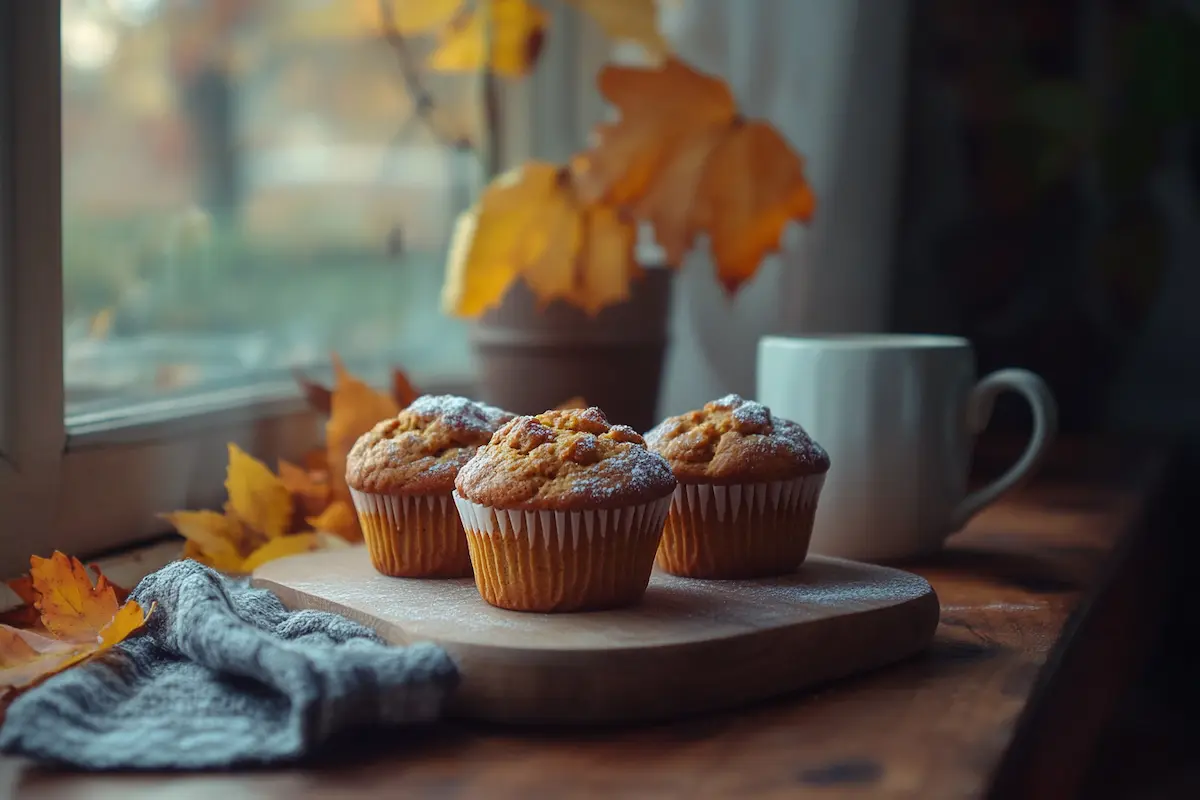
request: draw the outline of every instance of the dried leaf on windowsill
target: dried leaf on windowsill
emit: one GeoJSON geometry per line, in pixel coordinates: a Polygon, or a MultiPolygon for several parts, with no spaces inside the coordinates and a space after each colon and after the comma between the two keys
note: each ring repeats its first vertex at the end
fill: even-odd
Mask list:
{"type": "Polygon", "coordinates": [[[267,561],[297,553],[330,548],[361,539],[356,516],[351,512],[348,518],[336,505],[323,470],[307,471],[288,462],[280,461],[280,475],[275,475],[261,462],[229,444],[230,460],[227,483],[233,489],[223,512],[209,510],[179,511],[162,515],[186,541],[182,555],[229,574],[246,574],[267,561]],[[332,529],[315,531],[306,527],[308,519],[320,520],[332,529]],[[268,529],[278,531],[278,535],[269,535],[268,529]]]}
{"type": "MultiPolygon", "coordinates": [[[[296,369],[293,375],[310,408],[327,417],[331,414],[333,389],[309,378],[296,369]]],[[[407,407],[420,394],[408,377],[407,373],[398,367],[393,367],[391,374],[391,398],[399,408],[407,407]]],[[[325,458],[324,450],[310,452],[304,462],[309,469],[320,469],[327,468],[327,461],[314,461],[309,458],[316,454],[317,459],[325,458]]],[[[333,358],[340,362],[339,357],[334,353],[333,358]]]]}
{"type": "Polygon", "coordinates": [[[126,591],[115,586],[98,570],[94,585],[81,561],[56,551],[50,558],[32,557],[28,583],[21,582],[21,594],[28,597],[38,613],[39,628],[20,628],[6,624],[0,625],[0,707],[5,706],[17,695],[51,675],[103,652],[140,630],[154,608],[144,611],[136,601],[119,599],[126,591]]]}
{"type": "Polygon", "coordinates": [[[292,496],[280,478],[270,471],[266,465],[242,451],[237,445],[230,443],[228,447],[229,461],[225,485],[232,514],[253,532],[272,539],[285,535],[291,525],[294,509],[292,496]]]}
{"type": "Polygon", "coordinates": [[[355,542],[361,540],[362,536],[356,513],[351,504],[343,500],[336,500],[331,503],[318,515],[307,517],[306,522],[315,531],[333,534],[349,542],[355,542]]]}
{"type": "Polygon", "coordinates": [[[291,494],[296,506],[296,513],[305,517],[318,515],[330,504],[331,492],[326,469],[306,469],[281,459],[278,462],[278,474],[281,481],[291,494]]]}
{"type": "Polygon", "coordinates": [[[349,500],[349,491],[345,483],[346,460],[356,440],[380,421],[398,414],[400,406],[393,398],[374,389],[347,371],[342,362],[335,354],[333,358],[335,381],[331,399],[331,412],[325,426],[327,455],[329,466],[329,479],[334,499],[349,500]]]}

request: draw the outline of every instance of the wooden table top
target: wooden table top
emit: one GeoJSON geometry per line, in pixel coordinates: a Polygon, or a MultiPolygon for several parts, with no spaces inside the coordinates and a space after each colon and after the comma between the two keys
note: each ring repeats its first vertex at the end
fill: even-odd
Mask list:
{"type": "Polygon", "coordinates": [[[266,798],[365,797],[427,794],[439,797],[914,797],[1070,797],[1087,767],[1090,750],[1119,695],[1143,657],[1159,597],[1154,529],[1144,523],[1168,463],[1163,449],[1069,442],[1058,449],[1037,481],[983,513],[938,558],[908,567],[931,581],[942,602],[942,621],[930,651],[900,665],[745,710],[645,727],[598,730],[525,730],[452,723],[414,732],[361,734],[335,744],[313,765],[299,769],[175,775],[96,775],[55,773],[13,758],[0,759],[0,795],[36,798],[266,798]]]}

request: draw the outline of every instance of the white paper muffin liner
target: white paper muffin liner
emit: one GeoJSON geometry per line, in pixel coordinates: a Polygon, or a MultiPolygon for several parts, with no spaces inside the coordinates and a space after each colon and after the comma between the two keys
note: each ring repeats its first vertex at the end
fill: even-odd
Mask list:
{"type": "Polygon", "coordinates": [[[388,495],[362,492],[351,488],[352,498],[372,561],[378,571],[388,575],[412,577],[464,577],[470,575],[469,558],[465,536],[449,495],[388,495]]]}
{"type": "Polygon", "coordinates": [[[521,510],[497,509],[468,500],[455,493],[454,500],[467,535],[477,586],[485,600],[500,607],[528,611],[566,611],[612,607],[633,603],[644,593],[673,497],[622,508],[575,511],[521,510]]]}
{"type": "Polygon", "coordinates": [[[789,480],[735,485],[679,484],[672,497],[671,510],[656,560],[661,568],[676,575],[708,579],[765,577],[793,572],[806,557],[817,506],[825,478],[823,473],[789,480]]]}
{"type": "Polygon", "coordinates": [[[822,473],[790,480],[734,485],[692,484],[678,484],[672,497],[672,510],[679,510],[686,504],[691,507],[698,508],[700,517],[705,520],[712,518],[719,522],[728,519],[732,522],[749,519],[754,513],[763,514],[769,509],[774,512],[779,510],[795,512],[803,508],[816,507],[826,476],[822,473]]]}
{"type": "Polygon", "coordinates": [[[535,545],[544,539],[546,547],[555,541],[559,548],[578,546],[580,541],[590,542],[595,538],[640,536],[648,532],[661,531],[674,496],[644,504],[622,508],[578,511],[500,510],[469,501],[455,492],[453,497],[464,528],[502,537],[527,537],[535,545]]]}

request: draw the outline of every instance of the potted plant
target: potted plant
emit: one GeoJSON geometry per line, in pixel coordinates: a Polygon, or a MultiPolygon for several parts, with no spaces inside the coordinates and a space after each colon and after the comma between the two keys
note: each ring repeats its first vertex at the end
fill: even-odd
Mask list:
{"type": "MultiPolygon", "coordinates": [[[[533,160],[506,169],[498,162],[495,129],[502,112],[497,80],[519,78],[535,65],[551,9],[531,0],[443,0],[389,4],[384,18],[394,40],[412,33],[440,31],[441,42],[426,62],[431,69],[477,71],[483,76],[485,189],[458,221],[447,262],[443,304],[447,313],[474,320],[472,340],[482,366],[482,393],[487,400],[519,412],[536,412],[559,403],[564,396],[580,395],[625,422],[645,430],[653,423],[666,343],[670,275],[705,233],[719,280],[731,298],[777,246],[790,220],[809,221],[815,211],[815,197],[805,178],[803,160],[770,123],[743,118],[727,85],[672,56],[657,29],[656,0],[560,0],[581,9],[613,37],[639,42],[648,56],[646,66],[605,65],[596,79],[600,93],[620,113],[617,121],[596,127],[596,143],[561,165],[533,160]],[[663,253],[662,264],[640,265],[634,252],[640,224],[650,227],[663,253]]],[[[418,96],[417,107],[429,110],[433,102],[418,96]]]]}

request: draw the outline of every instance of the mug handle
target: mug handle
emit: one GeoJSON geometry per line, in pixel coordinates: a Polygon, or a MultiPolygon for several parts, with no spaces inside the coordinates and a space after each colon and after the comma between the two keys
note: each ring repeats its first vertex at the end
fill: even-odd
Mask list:
{"type": "Polygon", "coordinates": [[[987,426],[993,411],[995,398],[1002,392],[1011,390],[1019,393],[1029,402],[1033,415],[1033,431],[1025,450],[1016,463],[992,483],[966,496],[953,511],[949,532],[953,533],[962,529],[971,518],[1029,476],[1041,462],[1056,436],[1058,425],[1058,408],[1050,389],[1038,375],[1023,369],[1002,369],[987,375],[976,384],[969,395],[967,405],[967,424],[972,436],[979,434],[987,426]]]}

